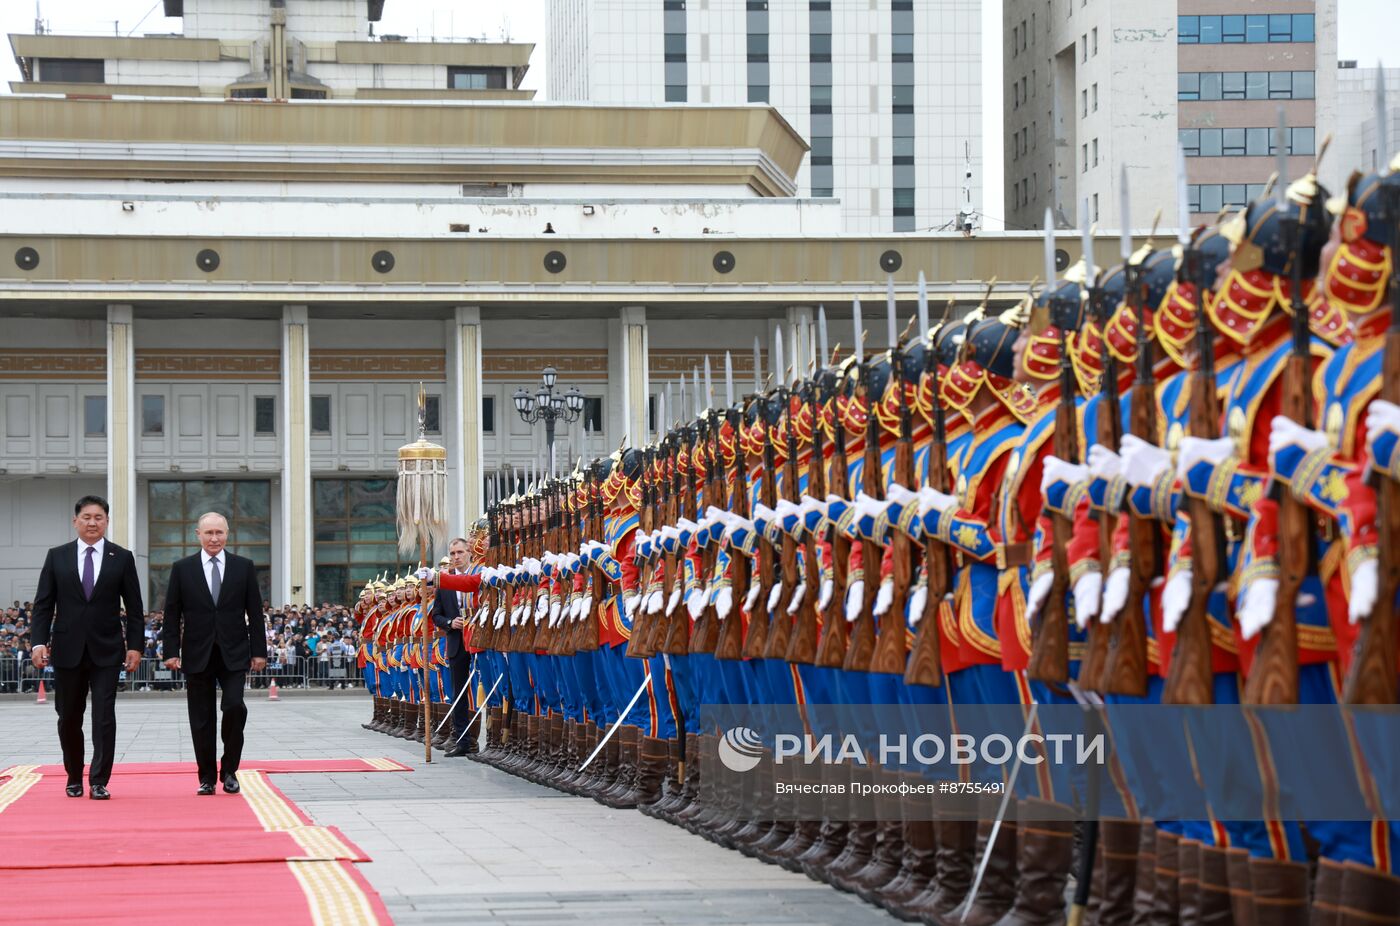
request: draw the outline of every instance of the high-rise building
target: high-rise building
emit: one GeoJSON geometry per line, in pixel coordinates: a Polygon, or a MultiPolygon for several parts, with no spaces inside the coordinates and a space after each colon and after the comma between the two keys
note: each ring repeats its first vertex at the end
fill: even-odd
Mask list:
{"type": "Polygon", "coordinates": [[[550,0],[548,90],[551,100],[613,103],[770,104],[812,145],[809,157],[798,175],[799,196],[840,198],[848,231],[905,232],[978,224],[982,186],[980,4],[974,0],[888,0],[856,3],[830,0],[550,0]]]}
{"type": "Polygon", "coordinates": [[[1386,68],[1382,71],[1386,85],[1385,116],[1377,112],[1376,84],[1378,72],[1374,62],[1347,61],[1338,61],[1337,81],[1336,136],[1321,175],[1333,192],[1341,192],[1352,170],[1371,171],[1379,169],[1385,159],[1400,151],[1400,68],[1386,68]],[[1378,124],[1383,117],[1386,124],[1390,152],[1380,150],[1381,135],[1378,124]]]}
{"type": "Polygon", "coordinates": [[[1334,119],[1336,92],[1337,0],[1005,0],[1005,204],[1009,228],[1040,226],[1046,206],[1064,223],[1077,223],[1085,206],[1090,220],[1111,228],[1120,224],[1119,170],[1126,165],[1132,192],[1134,225],[1145,227],[1157,207],[1166,210],[1166,224],[1176,224],[1175,149],[1179,143],[1186,153],[1188,197],[1194,222],[1210,220],[1224,207],[1239,207],[1258,194],[1275,167],[1273,140],[1280,107],[1286,119],[1290,178],[1308,171],[1334,119]]]}

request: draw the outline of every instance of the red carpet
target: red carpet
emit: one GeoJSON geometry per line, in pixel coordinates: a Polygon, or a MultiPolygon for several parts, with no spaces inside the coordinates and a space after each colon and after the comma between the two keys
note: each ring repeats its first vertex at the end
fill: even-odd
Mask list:
{"type": "Polygon", "coordinates": [[[411,770],[393,760],[349,760],[245,763],[239,774],[241,794],[198,797],[193,794],[195,771],[192,762],[117,765],[112,780],[113,800],[104,803],[67,798],[62,789],[65,778],[61,766],[20,766],[0,772],[0,881],[5,884],[3,906],[9,912],[30,911],[47,923],[96,920],[149,923],[255,923],[259,924],[390,923],[382,901],[351,863],[369,858],[335,828],[317,825],[267,780],[273,772],[321,773],[411,770]]]}

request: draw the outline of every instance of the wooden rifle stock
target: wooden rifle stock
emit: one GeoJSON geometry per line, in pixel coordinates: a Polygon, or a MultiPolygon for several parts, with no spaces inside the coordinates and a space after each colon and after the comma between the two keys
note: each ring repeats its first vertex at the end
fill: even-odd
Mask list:
{"type": "MultiPolygon", "coordinates": [[[[693,518],[695,511],[694,461],[695,448],[694,431],[689,425],[681,430],[687,442],[686,467],[681,466],[678,452],[673,480],[674,484],[673,492],[677,507],[676,523],[687,517],[693,518]]],[[[666,635],[662,651],[669,655],[685,655],[689,653],[691,629],[687,607],[683,601],[678,603],[668,619],[666,635]]],[[[688,549],[678,548],[675,581],[683,590],[685,583],[684,569],[688,559],[688,549]]]]}
{"type": "MultiPolygon", "coordinates": [[[[777,606],[772,613],[769,639],[764,652],[765,659],[783,659],[792,643],[794,618],[788,612],[797,584],[797,541],[784,530],[782,539],[781,560],[782,590],[777,606]]],[[[779,396],[783,403],[786,418],[787,452],[784,464],[784,485],[783,498],[793,504],[801,500],[798,490],[797,447],[791,412],[791,396],[784,390],[779,390],[779,396]]]]}
{"type": "MultiPolygon", "coordinates": [[[[637,658],[649,658],[656,652],[648,645],[654,621],[647,609],[647,591],[654,568],[654,561],[637,557],[635,561],[638,569],[637,578],[639,601],[633,622],[632,634],[627,646],[627,655],[637,658]]],[[[641,474],[641,505],[636,536],[649,535],[655,525],[654,506],[655,487],[653,478],[654,452],[649,449],[643,452],[643,462],[641,474]]]]}
{"type": "MultiPolygon", "coordinates": [[[[1202,705],[1214,703],[1208,600],[1223,571],[1225,561],[1223,525],[1204,499],[1188,497],[1187,504],[1191,530],[1192,556],[1192,585],[1190,602],[1179,624],[1163,693],[1163,703],[1202,705]]],[[[1190,383],[1188,434],[1208,440],[1217,437],[1220,419],[1216,393],[1213,340],[1210,323],[1204,314],[1204,278],[1208,269],[1201,266],[1201,255],[1193,249],[1186,251],[1184,269],[1194,285],[1198,336],[1198,364],[1190,383]]]]}
{"type": "MultiPolygon", "coordinates": [[[[924,565],[927,588],[925,608],[911,646],[904,677],[904,683],[934,687],[942,685],[943,673],[941,662],[941,609],[951,590],[948,550],[945,544],[936,537],[926,534],[924,538],[924,565]]],[[[944,410],[935,384],[934,393],[934,433],[926,463],[925,485],[936,491],[947,493],[946,424],[944,410]]],[[[935,352],[930,344],[930,377],[936,368],[935,352]]]]}
{"type": "MultiPolygon", "coordinates": [[[[1052,514],[1052,583],[1033,631],[1032,649],[1027,668],[1028,678],[1052,684],[1064,684],[1068,679],[1069,665],[1067,596],[1070,592],[1068,550],[1072,534],[1072,523],[1062,514],[1052,514]]],[[[1055,456],[1070,463],[1077,462],[1079,454],[1079,431],[1075,401],[1075,383],[1068,353],[1065,332],[1060,330],[1061,388],[1052,438],[1055,456]]]]}
{"type": "MultiPolygon", "coordinates": [[[[803,573],[806,592],[796,615],[796,625],[789,645],[783,657],[790,663],[812,665],[816,658],[820,628],[820,621],[817,609],[821,584],[821,569],[819,563],[820,539],[815,532],[806,532],[804,539],[803,573]]],[[[824,502],[826,489],[825,484],[822,424],[820,419],[819,388],[815,379],[806,384],[805,398],[812,413],[812,444],[807,463],[808,489],[807,494],[824,502]]]]}
{"type": "MultiPolygon", "coordinates": [[[[604,601],[605,578],[600,567],[595,564],[590,567],[589,585],[593,601],[580,622],[579,641],[577,650],[587,652],[599,650],[601,637],[601,611],[604,601]]],[[[596,482],[596,474],[586,482],[588,506],[587,539],[593,540],[602,536],[602,513],[601,488],[596,482]]]]}
{"type": "MultiPolygon", "coordinates": [[[[1160,527],[1149,519],[1138,516],[1129,511],[1129,597],[1112,629],[1112,640],[1102,672],[1089,677],[1101,681],[1098,689],[1121,695],[1143,697],[1147,692],[1146,600],[1152,582],[1159,573],[1160,527]]],[[[1157,433],[1155,415],[1156,398],[1153,383],[1151,349],[1146,337],[1144,294],[1139,283],[1141,269],[1130,264],[1127,269],[1127,297],[1138,310],[1138,372],[1130,398],[1130,433],[1148,442],[1155,442],[1157,433]]],[[[1100,531],[1106,526],[1110,537],[1104,576],[1111,572],[1113,560],[1112,538],[1116,517],[1105,516],[1100,531]]],[[[1101,409],[1099,414],[1112,421],[1114,431],[1118,430],[1119,405],[1115,402],[1114,407],[1101,409]]],[[[1109,628],[1095,622],[1094,630],[1102,637],[1109,628]]]]}
{"type": "MultiPolygon", "coordinates": [[[[658,457],[654,498],[655,502],[653,525],[674,526],[676,518],[670,473],[675,464],[669,436],[662,444],[658,457]]],[[[662,609],[650,623],[650,633],[645,645],[654,653],[664,652],[664,642],[669,630],[669,620],[665,614],[665,608],[669,602],[676,573],[676,555],[658,551],[659,562],[657,568],[661,569],[662,599],[662,609]]]]}
{"type": "MultiPolygon", "coordinates": [[[[1246,682],[1243,703],[1272,705],[1297,703],[1299,693],[1297,624],[1296,617],[1297,597],[1311,565],[1313,545],[1311,518],[1305,504],[1279,485],[1273,491],[1278,504],[1278,555],[1279,578],[1272,620],[1262,630],[1246,682]]],[[[1312,424],[1309,311],[1302,298],[1301,224],[1292,223],[1291,271],[1292,351],[1283,372],[1281,414],[1307,428],[1312,424]]]]}
{"type": "MultiPolygon", "coordinates": [[[[816,665],[828,668],[839,668],[844,665],[850,637],[850,628],[844,614],[844,600],[849,560],[850,541],[833,521],[828,526],[832,556],[834,583],[833,595],[822,618],[822,629],[816,657],[816,665]]],[[[830,485],[831,494],[848,500],[849,490],[846,438],[838,394],[839,381],[833,385],[830,401],[833,412],[833,453],[830,485]]]]}
{"type": "MultiPolygon", "coordinates": [[[[765,658],[771,632],[771,619],[767,611],[767,602],[774,580],[776,552],[767,538],[761,536],[757,539],[759,561],[758,576],[759,588],[753,610],[749,617],[747,633],[742,650],[743,659],[765,658]]],[[[770,405],[764,397],[758,397],[759,420],[763,423],[764,443],[762,455],[763,463],[763,474],[760,490],[763,505],[771,510],[776,506],[776,460],[772,441],[776,420],[770,420],[770,405]]]]}
{"type": "MultiPolygon", "coordinates": [[[[876,628],[873,613],[873,605],[881,580],[881,550],[873,541],[862,540],[862,569],[864,581],[864,600],[852,631],[844,665],[846,671],[871,671],[876,639],[876,628]]],[[[876,409],[881,397],[874,394],[866,387],[867,425],[863,459],[862,481],[864,493],[874,499],[883,499],[882,479],[883,475],[880,445],[880,425],[876,409]]],[[[867,366],[867,384],[869,375],[867,366]]]]}
{"type": "MultiPolygon", "coordinates": [[[[722,456],[718,448],[719,426],[717,422],[709,423],[703,437],[706,455],[706,486],[704,494],[707,506],[722,498],[724,481],[721,462],[722,456]]],[[[692,631],[690,653],[714,653],[718,642],[718,622],[712,605],[706,604],[692,631]]],[[[701,587],[705,588],[709,578],[713,577],[718,553],[718,544],[712,543],[706,547],[701,587]]],[[[697,508],[697,521],[700,514],[697,508]]]]}
{"type": "MultiPolygon", "coordinates": [[[[905,609],[913,571],[913,544],[908,535],[896,525],[890,524],[893,592],[889,610],[879,618],[875,649],[871,663],[871,671],[886,674],[902,674],[906,671],[909,648],[905,609]]],[[[911,416],[903,374],[901,353],[897,350],[892,353],[892,370],[894,385],[900,396],[900,435],[896,443],[894,459],[894,481],[906,489],[914,489],[912,430],[911,416]]]]}
{"type": "MultiPolygon", "coordinates": [[[[744,622],[742,606],[749,589],[750,579],[748,558],[735,549],[731,556],[733,575],[731,588],[732,604],[729,614],[721,621],[719,638],[715,651],[716,658],[730,660],[740,658],[744,641],[744,622]]],[[[734,484],[732,489],[729,510],[742,517],[747,517],[748,501],[747,463],[742,447],[742,415],[731,408],[726,413],[735,437],[736,447],[734,469],[734,484]]]]}
{"type": "MultiPolygon", "coordinates": [[[[1397,648],[1400,644],[1395,602],[1400,586],[1400,483],[1383,474],[1378,476],[1376,523],[1379,534],[1378,595],[1370,617],[1362,621],[1353,661],[1344,689],[1344,699],[1347,704],[1386,705],[1397,703],[1397,648]]],[[[1391,326],[1385,337],[1380,398],[1400,405],[1400,275],[1392,268],[1390,280],[1391,326]]],[[[1382,186],[1382,204],[1392,229],[1400,224],[1400,190],[1393,181],[1382,186]]]]}

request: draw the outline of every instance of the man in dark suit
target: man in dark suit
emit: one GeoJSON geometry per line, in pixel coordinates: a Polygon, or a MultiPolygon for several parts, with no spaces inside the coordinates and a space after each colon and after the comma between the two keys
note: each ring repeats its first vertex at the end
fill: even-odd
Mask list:
{"type": "MultiPolygon", "coordinates": [[[[447,757],[462,756],[474,751],[477,744],[464,734],[472,716],[468,705],[457,700],[467,682],[471,669],[471,655],[464,645],[463,632],[467,619],[465,608],[468,593],[440,588],[436,592],[435,605],[432,612],[432,620],[445,634],[452,688],[452,702],[455,706],[452,716],[452,744],[446,752],[447,757]]],[[[466,569],[468,557],[468,542],[463,538],[454,538],[449,545],[448,564],[453,571],[460,572],[466,569]]]]}
{"type": "Polygon", "coordinates": [[[33,664],[41,671],[52,662],[59,735],[67,778],[66,792],[69,797],[83,797],[82,775],[84,763],[83,718],[90,693],[93,706],[93,756],[89,770],[90,798],[105,801],[114,757],[116,692],[121,670],[136,671],[144,644],[144,610],[134,555],[104,538],[109,521],[109,503],[97,496],[84,496],[75,503],[74,528],[78,539],[49,550],[42,568],[34,603],[30,637],[33,664]]]}
{"type": "Polygon", "coordinates": [[[262,601],[253,561],[227,552],[228,522],[221,514],[207,513],[199,519],[196,531],[202,552],[175,562],[172,568],[166,599],[162,641],[166,667],[185,671],[187,704],[199,780],[198,795],[214,795],[216,775],[226,793],[239,793],[237,774],[243,746],[247,709],[243,699],[247,670],[262,671],[268,662],[262,601]],[[215,766],[215,685],[221,690],[223,757],[215,766]]]}

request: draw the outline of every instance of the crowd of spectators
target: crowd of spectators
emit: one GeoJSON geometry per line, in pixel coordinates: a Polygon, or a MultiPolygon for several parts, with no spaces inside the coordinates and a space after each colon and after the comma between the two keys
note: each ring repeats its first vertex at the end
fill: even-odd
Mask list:
{"type": "MultiPolygon", "coordinates": [[[[349,609],[324,602],[318,607],[274,607],[264,602],[264,614],[268,646],[268,666],[264,673],[249,676],[249,687],[264,688],[274,679],[280,687],[308,687],[339,688],[354,687],[360,675],[355,665],[359,646],[355,622],[349,609]]],[[[31,602],[17,602],[4,610],[0,625],[0,692],[35,691],[41,678],[51,679],[51,670],[41,674],[30,662],[29,617],[31,602]]],[[[132,684],[140,688],[173,688],[178,678],[163,671],[163,612],[153,610],[146,615],[146,645],[143,664],[132,684]]]]}

